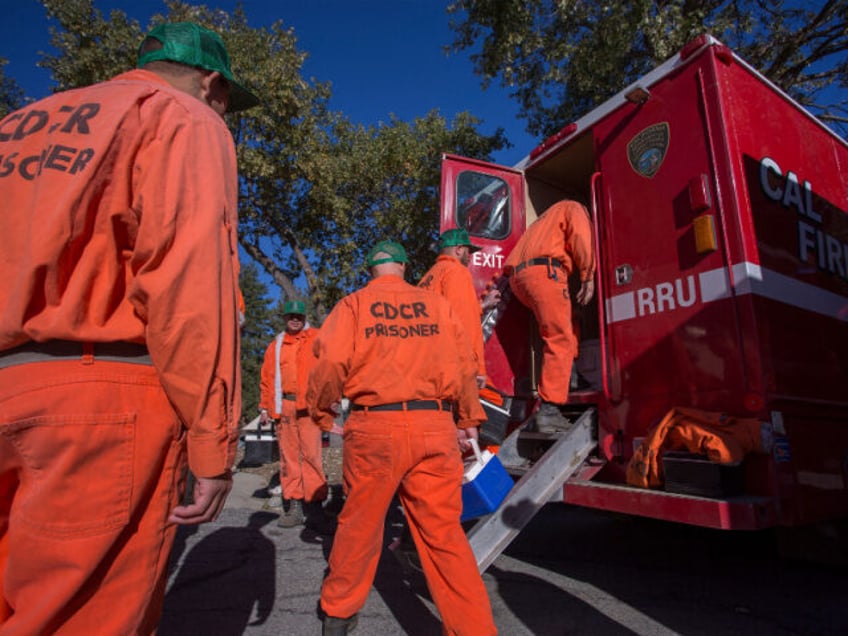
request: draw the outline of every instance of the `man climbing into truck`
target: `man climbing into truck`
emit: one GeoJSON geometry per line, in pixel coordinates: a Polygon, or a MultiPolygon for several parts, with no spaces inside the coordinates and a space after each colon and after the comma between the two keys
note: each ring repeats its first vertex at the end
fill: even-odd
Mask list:
{"type": "Polygon", "coordinates": [[[518,300],[532,311],[536,319],[544,345],[538,391],[541,402],[536,418],[536,430],[545,434],[568,429],[569,423],[560,408],[567,402],[573,362],[578,350],[576,337],[572,326],[571,305],[568,280],[573,271],[579,272],[580,286],[575,298],[579,305],[585,305],[592,299],[594,292],[594,261],[591,224],[587,209],[576,200],[563,199],[549,207],[522,235],[506,262],[506,270],[510,277],[510,288],[518,300]]]}

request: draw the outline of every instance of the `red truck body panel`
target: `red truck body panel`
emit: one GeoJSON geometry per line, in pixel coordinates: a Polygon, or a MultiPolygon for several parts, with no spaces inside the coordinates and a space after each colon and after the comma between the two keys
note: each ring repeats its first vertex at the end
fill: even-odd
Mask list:
{"type": "MultiPolygon", "coordinates": [[[[591,388],[572,392],[570,401],[598,408],[598,461],[604,466],[590,477],[576,475],[564,486],[564,500],[578,504],[715,527],[744,528],[798,524],[848,515],[848,145],[717,41],[706,36],[536,149],[513,169],[448,156],[444,159],[442,229],[465,225],[472,215],[461,210],[481,182],[490,194],[497,190],[511,217],[496,235],[483,223],[467,229],[483,248],[470,267],[482,294],[527,224],[553,202],[576,191],[585,196],[597,230],[597,303],[582,313],[578,327],[581,344],[576,366],[591,388]],[[727,501],[641,492],[623,485],[625,464],[646,434],[675,406],[760,418],[769,453],[747,461],[745,497],[727,501]],[[457,183],[469,186],[460,198],[457,183]]],[[[513,300],[487,343],[486,362],[493,384],[508,395],[532,400],[534,383],[533,332],[530,313],[513,300]]],[[[492,218],[492,209],[477,212],[477,218],[492,218]]]]}

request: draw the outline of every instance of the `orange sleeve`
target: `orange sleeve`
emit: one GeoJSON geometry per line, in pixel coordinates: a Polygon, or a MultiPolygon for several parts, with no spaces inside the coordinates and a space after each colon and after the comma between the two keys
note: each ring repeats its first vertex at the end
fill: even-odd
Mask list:
{"type": "Polygon", "coordinates": [[[455,355],[456,367],[454,371],[459,389],[457,399],[458,420],[457,427],[462,428],[477,427],[487,419],[485,412],[479,400],[479,391],[476,380],[477,372],[477,362],[464,328],[450,305],[448,311],[448,327],[455,343],[455,355]]]}
{"type": "Polygon", "coordinates": [[[314,342],[313,351],[317,359],[313,368],[309,375],[306,399],[310,415],[322,430],[330,431],[336,417],[333,406],[339,403],[343,395],[344,384],[350,368],[350,363],[353,353],[353,335],[355,331],[356,321],[349,297],[345,297],[336,305],[321,326],[321,331],[314,342]]]}
{"type": "Polygon", "coordinates": [[[166,394],[188,431],[188,455],[191,471],[198,477],[213,477],[229,470],[234,460],[241,406],[238,311],[237,199],[237,179],[234,146],[227,127],[210,111],[209,116],[184,118],[165,117],[147,144],[140,148],[136,159],[133,206],[139,217],[138,235],[129,266],[136,275],[128,288],[128,298],[145,325],[146,343],[166,394]]]}
{"type": "Polygon", "coordinates": [[[457,267],[453,267],[446,271],[442,285],[442,292],[459,320],[474,354],[476,362],[476,375],[486,375],[481,320],[482,309],[474,287],[472,278],[470,273],[464,265],[459,264],[457,267]]]}
{"type": "Polygon", "coordinates": [[[266,348],[260,373],[260,395],[259,408],[267,410],[272,417],[277,418],[280,414],[276,412],[274,401],[275,353],[275,340],[272,340],[271,344],[266,348]]]}
{"type": "Polygon", "coordinates": [[[588,213],[584,206],[576,202],[569,202],[565,209],[565,217],[564,230],[566,251],[573,263],[573,270],[579,271],[581,283],[593,278],[595,265],[594,257],[592,228],[588,213]]]}

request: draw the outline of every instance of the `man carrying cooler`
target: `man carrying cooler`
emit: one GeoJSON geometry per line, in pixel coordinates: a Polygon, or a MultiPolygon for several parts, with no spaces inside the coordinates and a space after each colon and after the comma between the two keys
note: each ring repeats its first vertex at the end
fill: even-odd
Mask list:
{"type": "Polygon", "coordinates": [[[329,315],[315,344],[319,359],[309,379],[307,399],[311,413],[323,430],[332,430],[336,406],[344,394],[353,405],[344,427],[343,476],[347,499],[340,518],[321,595],[325,635],[346,634],[356,624],[356,615],[365,602],[374,578],[382,546],[384,519],[396,491],[404,508],[434,603],[440,613],[446,634],[485,636],[496,633],[487,593],[460,522],[463,465],[457,443],[476,436],[476,428],[485,417],[478,399],[474,357],[461,325],[444,298],[403,281],[408,256],[400,244],[384,240],[373,247],[366,259],[372,278],[366,287],[342,299],[329,315]],[[458,423],[454,423],[453,409],[457,409],[458,423]]]}
{"type": "Polygon", "coordinates": [[[474,288],[473,280],[468,268],[472,254],[482,248],[472,244],[467,231],[460,228],[446,230],[441,236],[439,244],[440,252],[436,262],[420,280],[419,287],[435,291],[447,299],[464,328],[477,361],[477,379],[478,387],[483,388],[486,382],[486,371],[481,317],[484,310],[497,304],[501,294],[496,290],[489,292],[482,304],[474,288]]]}
{"type": "Polygon", "coordinates": [[[237,176],[234,143],[222,115],[258,104],[256,98],[233,80],[226,48],[218,35],[191,22],[156,26],[140,46],[137,69],[94,86],[58,93],[10,114],[0,124],[0,153],[5,159],[0,181],[2,251],[0,255],[0,616],[1,634],[150,634],[158,623],[164,595],[168,559],[177,525],[215,520],[230,489],[240,413],[237,230],[237,176]],[[193,503],[180,505],[187,451],[189,467],[196,477],[193,503]]]}

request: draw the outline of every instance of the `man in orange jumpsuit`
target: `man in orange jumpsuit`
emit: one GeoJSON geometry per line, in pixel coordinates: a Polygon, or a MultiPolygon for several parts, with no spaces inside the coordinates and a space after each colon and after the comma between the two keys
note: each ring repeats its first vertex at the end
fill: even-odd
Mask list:
{"type": "Polygon", "coordinates": [[[575,200],[562,200],[552,205],[526,230],[504,264],[510,276],[510,287],[517,298],[532,311],[537,320],[544,345],[542,360],[541,377],[538,387],[541,404],[536,416],[536,428],[544,433],[568,428],[569,424],[559,408],[567,402],[573,361],[577,353],[577,342],[572,326],[568,279],[573,270],[579,274],[581,284],[575,300],[583,306],[590,301],[594,292],[594,264],[592,230],[588,210],[575,200]]]}
{"type": "Polygon", "coordinates": [[[316,361],[313,351],[313,343],[318,331],[307,324],[305,316],[305,304],[300,301],[287,301],[283,308],[285,328],[270,344],[266,350],[260,376],[260,416],[263,424],[272,419],[277,421],[276,433],[280,451],[280,482],[283,501],[288,503],[288,509],[284,509],[278,522],[279,527],[294,527],[304,523],[324,531],[322,501],[327,497],[327,484],[322,462],[321,430],[310,417],[306,405],[307,378],[316,361]]]}
{"type": "Polygon", "coordinates": [[[460,522],[463,466],[457,442],[466,445],[485,416],[477,395],[475,360],[462,326],[445,299],[435,293],[412,286],[403,280],[408,256],[400,244],[384,240],[373,247],[366,260],[373,278],[366,287],[342,299],[327,317],[315,346],[319,359],[309,379],[307,399],[311,413],[324,431],[333,429],[335,406],[344,394],[352,402],[351,413],[344,426],[343,478],[347,499],[341,513],[321,596],[325,635],[345,634],[355,625],[356,615],[367,599],[380,556],[385,515],[396,492],[404,508],[434,603],[440,612],[446,634],[481,636],[496,633],[487,593],[460,522]],[[457,409],[458,423],[454,423],[453,409],[457,409]]]}
{"type": "Polygon", "coordinates": [[[496,290],[488,294],[482,304],[475,290],[472,277],[468,269],[471,254],[480,250],[480,247],[472,244],[467,231],[460,228],[446,230],[440,237],[440,252],[436,262],[420,280],[419,287],[435,291],[446,298],[463,326],[477,360],[477,387],[484,388],[486,380],[486,369],[484,356],[481,317],[484,310],[496,304],[500,296],[496,290]]]}
{"type": "Polygon", "coordinates": [[[0,634],[150,634],[161,614],[168,558],[178,524],[194,524],[216,519],[229,493],[240,412],[237,231],[237,180],[235,148],[222,114],[256,104],[258,100],[233,80],[226,50],[218,35],[191,23],[158,25],[141,44],[137,69],[90,87],[58,93],[11,114],[0,122],[0,196],[3,200],[0,315],[0,634]],[[196,480],[193,503],[179,506],[185,479],[186,456],[196,480]]]}

